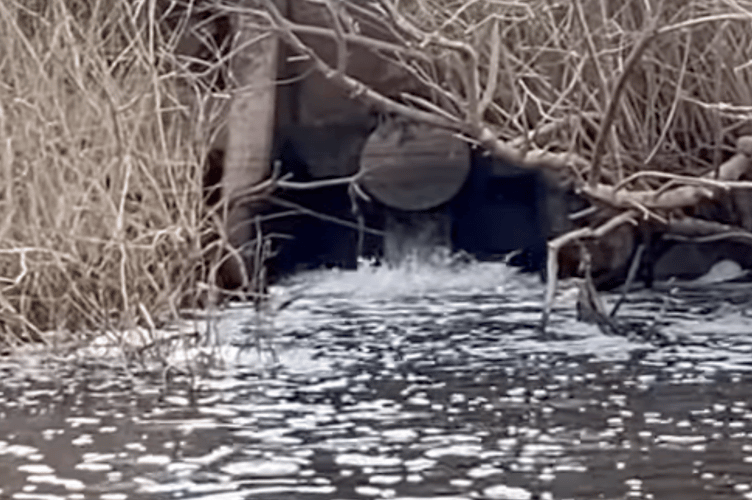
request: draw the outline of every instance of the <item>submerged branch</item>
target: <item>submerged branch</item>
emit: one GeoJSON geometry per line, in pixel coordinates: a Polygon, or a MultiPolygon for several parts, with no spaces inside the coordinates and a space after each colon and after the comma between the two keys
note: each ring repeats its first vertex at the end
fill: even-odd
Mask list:
{"type": "Polygon", "coordinates": [[[545,331],[552,309],[557,287],[559,270],[558,262],[560,249],[566,245],[572,242],[589,238],[598,238],[602,237],[623,224],[628,223],[633,225],[637,225],[637,213],[633,211],[626,211],[615,216],[599,226],[595,228],[586,227],[577,229],[564,234],[552,240],[548,244],[547,269],[547,283],[542,317],[541,322],[542,329],[545,331]]]}

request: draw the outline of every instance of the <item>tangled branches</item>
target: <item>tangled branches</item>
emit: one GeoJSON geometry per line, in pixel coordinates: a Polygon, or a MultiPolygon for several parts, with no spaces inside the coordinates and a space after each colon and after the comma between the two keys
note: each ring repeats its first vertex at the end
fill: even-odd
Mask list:
{"type": "MultiPolygon", "coordinates": [[[[629,2],[616,6],[585,0],[568,3],[423,0],[400,2],[393,0],[354,1],[320,0],[293,1],[293,11],[279,8],[281,2],[258,0],[249,8],[225,6],[228,11],[243,12],[259,26],[274,31],[296,57],[307,59],[309,68],[371,109],[403,115],[411,120],[447,129],[501,158],[525,167],[551,170],[613,221],[579,228],[555,241],[551,248],[554,260],[562,242],[605,237],[610,229],[626,221],[668,228],[700,202],[734,190],[752,187],[745,179],[750,163],[747,138],[734,149],[734,139],[748,133],[750,64],[748,23],[752,12],[737,2],[629,2]],[[362,53],[385,63],[389,71],[370,73],[357,66],[362,53]],[[315,14],[295,16],[296,5],[315,14]],[[398,75],[386,84],[385,74],[398,75]]],[[[549,271],[549,279],[555,282],[557,273],[549,271]]]]}

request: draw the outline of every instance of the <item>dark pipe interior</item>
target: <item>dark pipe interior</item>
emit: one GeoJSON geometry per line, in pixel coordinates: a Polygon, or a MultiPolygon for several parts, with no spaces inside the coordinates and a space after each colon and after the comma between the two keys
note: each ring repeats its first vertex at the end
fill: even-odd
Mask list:
{"type": "MultiPolygon", "coordinates": [[[[413,218],[416,223],[429,212],[448,214],[450,243],[453,251],[464,251],[482,260],[500,260],[512,251],[519,251],[511,262],[527,271],[540,271],[545,265],[548,219],[546,198],[549,194],[545,179],[538,173],[501,162],[479,151],[473,151],[470,174],[456,197],[441,207],[420,213],[399,211],[387,207],[373,199],[369,202],[359,198],[354,203],[347,185],[333,186],[310,190],[284,190],[276,192],[263,211],[263,215],[275,217],[263,223],[264,234],[272,238],[274,255],[268,261],[270,278],[275,279],[301,270],[325,267],[356,268],[359,246],[362,256],[380,259],[384,256],[384,239],[376,234],[364,233],[359,245],[358,213],[368,228],[380,231],[388,229],[387,220],[404,222],[392,227],[410,228],[404,221],[413,218]],[[347,225],[306,213],[311,210],[328,218],[335,218],[347,225]]],[[[337,127],[286,127],[278,131],[274,158],[281,163],[281,172],[292,174],[291,179],[300,182],[352,174],[357,170],[359,152],[369,132],[341,126],[337,127]]]]}

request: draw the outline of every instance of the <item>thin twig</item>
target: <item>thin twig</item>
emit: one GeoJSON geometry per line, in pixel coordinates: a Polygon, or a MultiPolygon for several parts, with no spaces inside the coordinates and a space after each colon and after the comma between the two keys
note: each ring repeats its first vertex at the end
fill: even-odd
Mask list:
{"type": "Polygon", "coordinates": [[[337,47],[337,61],[336,70],[340,73],[344,74],[347,70],[347,61],[348,57],[347,44],[345,38],[345,33],[341,23],[338,10],[333,6],[333,0],[324,0],[326,6],[332,18],[332,23],[334,28],[336,45],[337,47]]]}
{"type": "MultiPolygon", "coordinates": [[[[318,212],[293,202],[276,197],[270,197],[269,201],[280,206],[297,209],[301,213],[327,222],[331,222],[358,231],[362,229],[357,222],[353,222],[348,220],[318,212]]],[[[384,237],[384,232],[383,231],[365,227],[363,231],[370,234],[384,237]]]]}
{"type": "Polygon", "coordinates": [[[602,124],[598,133],[591,163],[591,169],[589,175],[589,187],[594,188],[600,180],[601,164],[601,158],[604,152],[605,146],[605,142],[610,132],[611,128],[616,116],[616,112],[628,78],[631,74],[632,70],[641,57],[643,53],[657,33],[658,14],[650,22],[650,26],[641,33],[641,35],[627,59],[621,74],[612,95],[602,124]]]}
{"type": "Polygon", "coordinates": [[[752,181],[742,181],[720,180],[702,177],[697,177],[687,176],[656,171],[639,171],[615,185],[613,189],[616,192],[624,188],[630,183],[637,179],[645,177],[650,177],[673,180],[680,184],[709,187],[727,191],[733,188],[752,188],[752,181]]]}
{"type": "Polygon", "coordinates": [[[499,31],[500,28],[498,19],[490,25],[491,35],[491,52],[489,62],[487,82],[479,104],[479,114],[481,118],[492,101],[494,99],[498,83],[498,77],[500,61],[501,41],[499,31]]]}
{"type": "MultiPolygon", "coordinates": [[[[616,316],[618,310],[625,300],[627,295],[629,292],[639,269],[646,246],[643,242],[638,247],[633,257],[621,295],[613,307],[609,315],[612,318],[616,316]]],[[[648,265],[653,265],[649,261],[648,265]]]]}
{"type": "Polygon", "coordinates": [[[554,299],[556,292],[558,280],[558,254],[561,248],[572,241],[588,238],[597,238],[602,237],[623,224],[628,223],[634,225],[638,224],[635,219],[636,215],[635,211],[625,211],[613,217],[595,229],[587,227],[574,230],[564,234],[552,240],[548,244],[547,269],[547,283],[541,322],[541,327],[544,332],[547,326],[551,313],[554,299]]]}

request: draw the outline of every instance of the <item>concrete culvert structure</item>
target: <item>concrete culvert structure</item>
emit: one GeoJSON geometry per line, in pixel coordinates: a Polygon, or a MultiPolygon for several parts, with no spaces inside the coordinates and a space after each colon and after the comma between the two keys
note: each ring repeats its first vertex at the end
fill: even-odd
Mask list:
{"type": "Polygon", "coordinates": [[[361,159],[361,184],[366,190],[386,206],[405,211],[419,211],[431,209],[449,201],[461,190],[470,170],[470,151],[467,143],[449,132],[424,125],[412,124],[393,119],[382,124],[370,135],[364,147],[361,159]]]}

